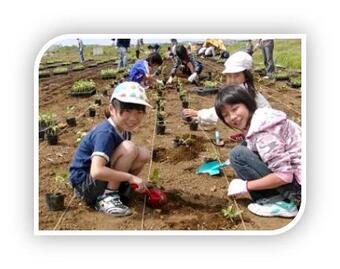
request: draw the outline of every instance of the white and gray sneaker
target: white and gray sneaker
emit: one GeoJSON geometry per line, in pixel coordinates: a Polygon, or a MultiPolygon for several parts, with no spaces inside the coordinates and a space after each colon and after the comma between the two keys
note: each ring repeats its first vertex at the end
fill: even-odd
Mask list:
{"type": "Polygon", "coordinates": [[[126,206],[121,202],[118,192],[113,192],[103,197],[102,199],[98,200],[95,206],[95,209],[99,211],[110,215],[116,217],[128,216],[132,214],[132,211],[126,206]]]}
{"type": "Polygon", "coordinates": [[[280,201],[275,201],[267,203],[252,203],[248,205],[248,210],[257,215],[267,217],[285,217],[289,218],[297,216],[298,210],[295,204],[291,201],[287,202],[283,200],[280,201]]]}

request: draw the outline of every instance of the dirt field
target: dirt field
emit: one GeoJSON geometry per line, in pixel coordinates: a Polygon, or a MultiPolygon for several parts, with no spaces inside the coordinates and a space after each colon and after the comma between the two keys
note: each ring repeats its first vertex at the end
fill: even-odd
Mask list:
{"type": "MultiPolygon", "coordinates": [[[[113,66],[113,61],[80,71],[73,71],[66,75],[53,75],[48,78],[40,79],[39,96],[39,104],[40,112],[52,112],[56,114],[59,123],[63,124],[58,145],[54,146],[48,145],[46,140],[39,142],[39,230],[127,230],[203,230],[273,230],[287,225],[292,219],[274,218],[260,218],[247,211],[246,207],[250,200],[246,198],[237,200],[238,206],[244,211],[241,218],[231,220],[224,217],[221,213],[221,209],[236,202],[226,197],[227,182],[236,176],[230,167],[223,169],[224,175],[212,177],[207,175],[195,175],[196,168],[202,163],[207,152],[215,150],[220,152],[222,161],[226,159],[230,150],[236,144],[228,143],[222,148],[214,146],[210,141],[213,136],[214,130],[206,130],[190,131],[189,127],[181,118],[181,103],[175,88],[168,87],[165,92],[166,130],[166,135],[155,135],[153,144],[153,138],[156,110],[149,109],[142,125],[133,136],[132,141],[139,145],[143,145],[159,153],[152,162],[151,169],[148,164],[142,172],[141,177],[148,177],[149,171],[159,167],[162,185],[168,197],[169,202],[164,208],[155,210],[146,206],[143,218],[144,197],[140,194],[135,194],[131,202],[131,207],[134,212],[132,216],[124,218],[113,218],[97,212],[87,207],[78,199],[73,197],[73,191],[69,186],[60,184],[55,181],[55,174],[61,172],[66,172],[76,147],[76,137],[78,131],[88,131],[96,124],[104,119],[104,111],[109,103],[109,96],[102,96],[102,104],[97,110],[97,115],[93,118],[88,117],[87,107],[94,102],[94,96],[85,98],[69,97],[68,92],[73,83],[80,79],[93,79],[99,91],[110,84],[112,80],[101,80],[99,70],[113,66]],[[66,214],[62,211],[48,211],[45,201],[45,192],[60,191],[66,194],[65,203],[67,207],[66,214]],[[196,141],[193,148],[173,148],[172,141],[176,135],[191,134],[196,136],[196,141]],[[72,113],[77,119],[77,127],[67,127],[66,120],[68,116],[67,107],[72,105],[76,107],[72,113]]],[[[287,113],[288,117],[300,123],[301,119],[301,90],[289,88],[284,82],[272,82],[264,81],[256,75],[256,87],[268,100],[273,108],[281,110],[287,113]]],[[[183,80],[185,88],[189,94],[190,107],[196,109],[212,107],[214,96],[200,96],[193,92],[196,87],[188,84],[183,80]]],[[[210,60],[203,60],[205,67],[203,75],[210,71],[216,79],[223,69],[223,65],[210,60]]],[[[217,129],[221,132],[221,137],[225,139],[233,132],[218,122],[217,129]]],[[[151,88],[148,92],[149,99],[154,106],[155,103],[151,88]]]]}

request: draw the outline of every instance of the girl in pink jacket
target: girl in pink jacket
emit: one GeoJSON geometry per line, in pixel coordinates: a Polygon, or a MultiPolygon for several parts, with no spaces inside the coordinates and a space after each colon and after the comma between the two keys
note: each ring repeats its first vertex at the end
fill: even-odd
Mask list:
{"type": "Polygon", "coordinates": [[[269,108],[261,108],[257,109],[256,103],[247,91],[238,86],[230,86],[223,89],[217,96],[215,102],[215,106],[216,112],[220,120],[230,127],[242,131],[246,138],[244,143],[232,149],[229,155],[231,164],[240,179],[234,179],[230,182],[227,195],[232,196],[248,192],[254,202],[248,205],[248,209],[253,213],[262,216],[271,216],[292,217],[296,216],[300,204],[301,196],[301,128],[294,122],[288,119],[285,113],[280,111],[269,108]]]}

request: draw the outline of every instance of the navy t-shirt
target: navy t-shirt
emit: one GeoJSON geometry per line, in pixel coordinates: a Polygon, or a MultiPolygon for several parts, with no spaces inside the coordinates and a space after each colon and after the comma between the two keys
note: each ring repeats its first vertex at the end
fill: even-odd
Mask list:
{"type": "Polygon", "coordinates": [[[125,140],[129,140],[131,135],[130,133],[124,132],[121,136],[110,121],[106,120],[101,123],[97,125],[90,131],[86,135],[82,140],[77,149],[74,155],[70,168],[70,181],[72,185],[76,185],[84,181],[88,176],[90,172],[91,162],[91,158],[94,156],[99,156],[103,157],[106,161],[106,166],[109,167],[111,166],[111,160],[113,153],[118,146],[125,140]]]}

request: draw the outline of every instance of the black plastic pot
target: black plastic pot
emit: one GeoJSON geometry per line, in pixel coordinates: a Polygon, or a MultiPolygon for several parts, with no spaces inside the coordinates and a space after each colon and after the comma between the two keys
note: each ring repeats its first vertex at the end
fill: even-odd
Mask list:
{"type": "Polygon", "coordinates": [[[96,93],[96,89],[92,89],[92,90],[80,92],[72,92],[72,90],[69,94],[70,96],[79,97],[85,97],[94,95],[96,93]]]}
{"type": "Polygon", "coordinates": [[[95,117],[96,113],[96,110],[93,108],[89,108],[89,117],[95,117]]]}
{"type": "Polygon", "coordinates": [[[164,135],[165,133],[166,126],[164,124],[158,123],[156,125],[156,134],[159,135],[164,135]]]}
{"type": "Polygon", "coordinates": [[[211,94],[215,94],[218,93],[218,89],[216,88],[200,88],[196,90],[196,93],[199,95],[203,96],[211,94]]]}
{"type": "Polygon", "coordinates": [[[188,108],[189,106],[189,102],[187,100],[183,100],[182,103],[182,108],[188,108]]]}
{"type": "Polygon", "coordinates": [[[54,211],[63,210],[64,208],[64,201],[65,195],[60,193],[46,193],[45,197],[47,206],[48,206],[48,209],[54,211]]]}
{"type": "Polygon", "coordinates": [[[50,145],[57,145],[58,143],[58,135],[54,134],[51,134],[47,133],[47,138],[49,146],[50,145]]]}
{"type": "Polygon", "coordinates": [[[103,96],[107,96],[108,94],[108,90],[103,90],[102,92],[103,96]]]}
{"type": "Polygon", "coordinates": [[[177,148],[178,147],[182,144],[180,140],[177,138],[173,139],[172,142],[173,148],[177,148]]]}
{"type": "Polygon", "coordinates": [[[190,125],[190,130],[195,131],[197,131],[198,127],[198,122],[199,121],[195,120],[191,122],[190,125]]]}
{"type": "Polygon", "coordinates": [[[180,95],[179,97],[181,101],[185,100],[185,95],[180,95]]]}
{"type": "Polygon", "coordinates": [[[95,99],[95,104],[100,105],[102,104],[101,99],[99,98],[97,99],[95,99]]]}
{"type": "Polygon", "coordinates": [[[182,119],[187,122],[191,122],[192,120],[193,119],[189,116],[185,116],[182,112],[182,119]]]}
{"type": "Polygon", "coordinates": [[[67,118],[66,121],[69,127],[73,127],[76,126],[76,118],[74,117],[70,117],[72,118],[67,118]]]}

